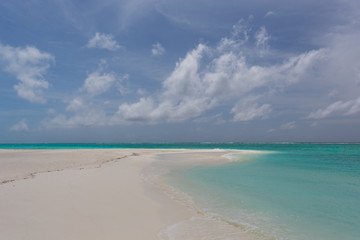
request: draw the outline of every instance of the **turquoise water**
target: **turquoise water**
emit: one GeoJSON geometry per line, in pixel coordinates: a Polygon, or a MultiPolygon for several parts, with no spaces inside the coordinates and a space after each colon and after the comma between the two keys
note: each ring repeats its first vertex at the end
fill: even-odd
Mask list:
{"type": "Polygon", "coordinates": [[[343,145],[351,147],[354,146],[360,146],[360,144],[327,144],[303,143],[299,144],[289,143],[39,143],[3,144],[0,143],[0,149],[95,149],[118,148],[139,148],[154,149],[158,148],[163,149],[172,149],[170,148],[179,149],[217,149],[215,148],[224,149],[262,150],[281,151],[288,150],[293,151],[297,151],[299,145],[300,147],[311,149],[320,146],[328,147],[330,149],[335,149],[335,150],[343,145]]]}
{"type": "MultiPolygon", "coordinates": [[[[255,155],[241,162],[241,155],[236,156],[239,161],[219,166],[198,166],[186,171],[179,172],[171,177],[176,180],[171,182],[172,184],[193,196],[197,203],[203,211],[246,229],[258,235],[262,239],[307,239],[311,240],[360,239],[360,144],[266,144],[261,147],[271,153],[255,155]]],[[[258,146],[251,145],[254,150],[258,146]]]]}

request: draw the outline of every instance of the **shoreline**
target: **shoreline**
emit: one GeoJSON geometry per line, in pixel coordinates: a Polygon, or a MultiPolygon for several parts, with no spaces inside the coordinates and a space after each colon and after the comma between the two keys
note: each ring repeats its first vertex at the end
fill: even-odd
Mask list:
{"type": "Polygon", "coordinates": [[[0,230],[2,238],[7,239],[118,239],[184,239],[192,237],[196,239],[199,229],[191,226],[201,227],[203,232],[207,232],[213,236],[218,231],[226,229],[236,239],[253,239],[232,225],[210,217],[203,213],[197,208],[195,203],[190,201],[191,197],[164,183],[162,178],[167,171],[172,171],[179,167],[186,168],[199,164],[221,164],[231,161],[222,155],[232,153],[252,153],[244,150],[168,149],[72,149],[70,150],[0,150],[0,193],[2,197],[0,201],[0,230]]]}

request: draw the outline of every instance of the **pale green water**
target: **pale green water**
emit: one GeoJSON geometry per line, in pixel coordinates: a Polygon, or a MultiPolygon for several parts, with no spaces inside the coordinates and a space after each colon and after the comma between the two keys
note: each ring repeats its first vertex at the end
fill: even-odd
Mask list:
{"type": "Polygon", "coordinates": [[[256,155],[246,161],[235,162],[219,166],[205,167],[197,167],[184,172],[178,172],[172,179],[171,184],[190,194],[204,211],[246,228],[261,235],[265,239],[307,239],[311,240],[360,239],[360,145],[352,144],[275,144],[263,146],[266,150],[274,151],[269,154],[256,155]]]}

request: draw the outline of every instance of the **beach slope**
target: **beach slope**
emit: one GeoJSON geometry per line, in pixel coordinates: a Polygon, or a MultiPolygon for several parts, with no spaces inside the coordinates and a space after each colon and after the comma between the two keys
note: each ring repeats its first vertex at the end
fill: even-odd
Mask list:
{"type": "MultiPolygon", "coordinates": [[[[182,228],[187,221],[193,228],[195,222],[203,221],[201,214],[194,206],[190,207],[172,198],[164,191],[147,180],[150,176],[144,177],[144,169],[149,170],[149,166],[156,166],[156,162],[170,157],[174,158],[185,159],[192,153],[193,159],[204,159],[200,150],[166,150],[134,149],[81,149],[77,150],[0,150],[0,239],[61,240],[65,239],[69,240],[115,239],[170,239],[169,230],[176,230],[178,237],[172,236],[176,240],[194,236],[199,233],[196,228],[191,231],[182,228]]],[[[226,152],[209,150],[206,159],[218,159],[226,152]]],[[[172,161],[176,165],[180,162],[172,161]]],[[[224,157],[222,161],[227,161],[224,157]]]]}

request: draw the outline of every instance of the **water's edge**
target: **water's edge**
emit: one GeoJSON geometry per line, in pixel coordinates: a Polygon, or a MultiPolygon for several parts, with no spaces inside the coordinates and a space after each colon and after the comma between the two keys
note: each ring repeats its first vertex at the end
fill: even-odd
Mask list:
{"type": "MultiPolygon", "coordinates": [[[[196,239],[225,239],[229,240],[236,239],[248,240],[267,239],[256,229],[246,224],[237,224],[205,211],[199,207],[192,196],[176,187],[170,183],[168,177],[179,171],[185,171],[199,165],[212,165],[225,164],[236,160],[230,156],[234,153],[224,150],[218,150],[214,157],[214,152],[206,151],[200,154],[204,156],[203,160],[199,161],[199,154],[193,154],[186,153],[166,154],[158,155],[158,161],[151,164],[143,170],[141,176],[143,180],[155,187],[171,199],[184,206],[194,215],[190,218],[179,222],[163,229],[158,234],[159,240],[196,239]]],[[[251,155],[255,153],[253,150],[246,152],[251,155]]],[[[244,150],[243,154],[247,155],[244,150]]]]}

